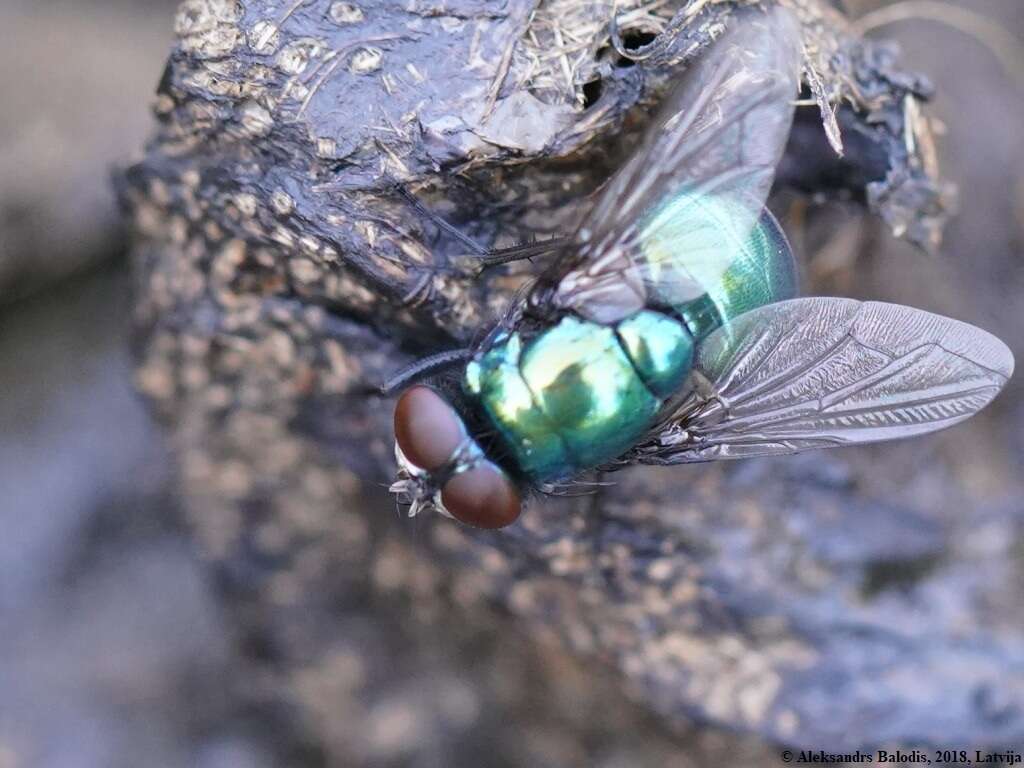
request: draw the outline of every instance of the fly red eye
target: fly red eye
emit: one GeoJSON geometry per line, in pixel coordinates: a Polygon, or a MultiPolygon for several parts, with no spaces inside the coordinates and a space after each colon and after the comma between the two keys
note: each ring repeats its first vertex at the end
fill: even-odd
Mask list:
{"type": "Polygon", "coordinates": [[[482,462],[467,471],[455,475],[446,482],[442,490],[441,499],[445,508],[460,522],[480,528],[495,529],[510,525],[517,520],[522,510],[521,496],[515,486],[504,472],[489,462],[482,462]]]}
{"type": "Polygon", "coordinates": [[[440,396],[428,387],[418,384],[404,392],[397,402],[394,417],[394,430],[397,443],[405,457],[415,466],[428,471],[436,470],[446,463],[466,437],[462,421],[454,409],[440,396]]]}

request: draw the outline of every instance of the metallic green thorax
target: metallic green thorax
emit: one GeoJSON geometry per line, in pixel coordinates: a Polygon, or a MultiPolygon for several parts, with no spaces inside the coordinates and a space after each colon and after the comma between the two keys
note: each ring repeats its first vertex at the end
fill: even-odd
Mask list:
{"type": "Polygon", "coordinates": [[[517,332],[504,338],[467,366],[464,383],[468,392],[478,398],[523,472],[538,481],[562,476],[612,460],[636,442],[650,426],[666,395],[680,387],[689,372],[693,352],[692,337],[680,322],[660,313],[644,310],[623,321],[614,328],[568,316],[523,347],[517,332]]]}

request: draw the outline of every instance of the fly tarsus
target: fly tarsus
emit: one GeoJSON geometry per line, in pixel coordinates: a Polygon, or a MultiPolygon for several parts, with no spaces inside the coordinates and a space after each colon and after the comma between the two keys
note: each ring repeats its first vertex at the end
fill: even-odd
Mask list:
{"type": "Polygon", "coordinates": [[[572,237],[553,237],[546,240],[526,242],[503,248],[490,250],[465,256],[480,269],[530,259],[536,256],[546,255],[564,248],[571,244],[572,237]]]}
{"type": "Polygon", "coordinates": [[[540,241],[531,241],[497,249],[485,247],[461,231],[438,214],[428,208],[402,184],[395,182],[395,190],[419,215],[433,222],[439,230],[458,241],[467,251],[463,254],[457,255],[451,259],[450,270],[461,273],[475,275],[488,268],[545,255],[564,248],[572,242],[572,237],[554,237],[540,241]]]}

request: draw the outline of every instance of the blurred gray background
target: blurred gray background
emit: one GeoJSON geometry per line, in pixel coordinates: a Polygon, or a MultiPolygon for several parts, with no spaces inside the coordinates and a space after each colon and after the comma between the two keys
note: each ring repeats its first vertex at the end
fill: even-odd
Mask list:
{"type": "Polygon", "coordinates": [[[168,463],[157,430],[133,392],[130,350],[130,287],[123,232],[109,183],[112,167],[141,149],[150,123],[149,105],[173,37],[173,0],[70,0],[39,2],[0,1],[0,242],[0,579],[0,766],[252,766],[265,764],[227,711],[222,678],[230,643],[205,576],[187,539],[174,526],[173,504],[167,493],[168,463]]]}
{"type": "MultiPolygon", "coordinates": [[[[150,121],[148,107],[172,38],[173,0],[1,0],[0,10],[0,285],[0,768],[51,766],[270,766],[266,731],[226,693],[235,645],[207,573],[176,519],[169,464],[158,430],[133,392],[130,347],[130,284],[122,230],[109,183],[110,169],[142,148],[150,121]]],[[[847,251],[865,252],[872,295],[958,316],[996,332],[1024,359],[1024,264],[1024,156],[1022,72],[1010,73],[990,51],[966,35],[928,21],[889,25],[876,33],[901,40],[908,64],[930,74],[940,92],[933,109],[948,128],[940,149],[946,175],[960,186],[962,214],[950,225],[942,255],[932,258],[890,238],[880,227],[854,225],[843,248],[795,238],[798,248],[814,257],[812,278],[838,294],[849,288],[847,251]]],[[[1010,36],[1024,37],[1020,0],[963,0],[962,5],[996,20],[1010,36]]],[[[1000,486],[998,473],[1020,473],[1024,439],[1018,456],[976,457],[980,482],[1000,486]]],[[[1001,406],[998,428],[1019,433],[1024,425],[1019,374],[1001,406]]],[[[849,0],[848,7],[861,14],[886,3],[849,0]]]]}

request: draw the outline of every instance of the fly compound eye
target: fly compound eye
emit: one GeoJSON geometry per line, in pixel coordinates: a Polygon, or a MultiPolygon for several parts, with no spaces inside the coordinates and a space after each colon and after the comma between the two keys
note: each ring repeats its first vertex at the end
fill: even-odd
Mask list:
{"type": "Polygon", "coordinates": [[[517,520],[522,510],[522,503],[520,493],[505,472],[489,462],[483,461],[467,471],[454,475],[444,484],[441,494],[441,501],[447,511],[458,521],[471,526],[487,529],[497,529],[510,525],[517,520]]]}
{"type": "Polygon", "coordinates": [[[399,399],[394,413],[394,429],[396,441],[404,456],[415,466],[427,471],[437,470],[450,460],[467,436],[461,419],[454,409],[431,388],[418,384],[405,391],[399,399]]]}

